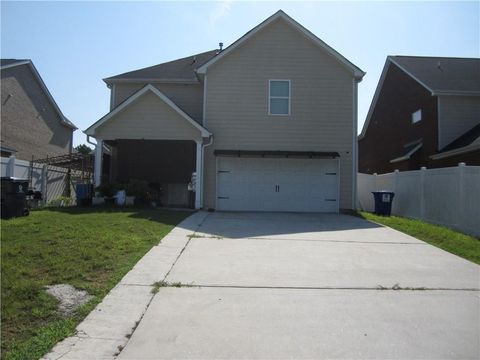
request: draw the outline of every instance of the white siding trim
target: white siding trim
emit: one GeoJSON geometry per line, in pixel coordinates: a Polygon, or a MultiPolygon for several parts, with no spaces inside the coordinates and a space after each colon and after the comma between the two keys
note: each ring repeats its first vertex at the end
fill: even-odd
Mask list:
{"type": "Polygon", "coordinates": [[[112,84],[110,87],[111,94],[110,99],[110,111],[113,110],[115,103],[115,93],[116,89],[115,88],[115,84],[112,84]]]}
{"type": "Polygon", "coordinates": [[[211,59],[197,69],[197,73],[202,74],[206,73],[207,68],[215,63],[234,50],[239,46],[271,23],[279,18],[281,18],[307,38],[314,42],[315,44],[323,49],[344,66],[352,71],[354,76],[360,79],[366,74],[362,70],[349,61],[339,53],[328,45],[307,29],[293,19],[280,9],[274,14],[248,32],[216,56],[211,59]]]}
{"type": "Polygon", "coordinates": [[[400,162],[406,160],[408,160],[411,156],[412,155],[424,145],[421,143],[418,144],[418,145],[413,148],[413,149],[403,156],[390,160],[390,163],[395,163],[400,162]]]}
{"type": "Polygon", "coordinates": [[[195,201],[195,209],[200,209],[201,207],[201,190],[203,185],[202,182],[203,176],[202,157],[203,145],[202,141],[196,141],[196,178],[195,201]]]}
{"type": "Polygon", "coordinates": [[[430,156],[431,160],[436,160],[445,158],[477,150],[480,150],[480,143],[476,144],[471,144],[467,146],[452,150],[430,156]]]}
{"type": "Polygon", "coordinates": [[[211,136],[211,133],[199,124],[188,115],[159,90],[152,85],[149,84],[144,87],[135,93],[126,100],[112,111],[103,117],[91,126],[86,130],[84,131],[86,135],[95,136],[95,130],[104,123],[109,120],[131,104],[133,102],[140,97],[149,91],[153,92],[156,95],[163,101],[173,109],[183,118],[201,132],[202,137],[207,137],[211,136]]]}
{"type": "Polygon", "coordinates": [[[358,162],[358,142],[357,138],[358,120],[357,110],[358,104],[358,81],[354,77],[353,82],[353,105],[352,109],[353,117],[352,115],[353,120],[352,151],[352,210],[356,210],[357,200],[357,184],[358,162]]]}
{"type": "Polygon", "coordinates": [[[205,128],[206,124],[206,114],[207,96],[207,75],[205,72],[204,78],[204,82],[203,101],[203,113],[202,124],[205,128]]]}

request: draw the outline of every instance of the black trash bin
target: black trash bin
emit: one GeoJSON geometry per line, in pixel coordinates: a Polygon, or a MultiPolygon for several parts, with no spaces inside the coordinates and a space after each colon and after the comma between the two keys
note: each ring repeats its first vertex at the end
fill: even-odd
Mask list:
{"type": "Polygon", "coordinates": [[[10,218],[14,217],[25,216],[29,214],[27,206],[26,197],[28,190],[28,181],[29,180],[11,177],[1,177],[1,218],[10,218]]]}
{"type": "Polygon", "coordinates": [[[375,207],[375,214],[387,216],[391,216],[391,209],[394,196],[394,192],[382,190],[383,191],[376,191],[371,193],[374,195],[375,207]]]}

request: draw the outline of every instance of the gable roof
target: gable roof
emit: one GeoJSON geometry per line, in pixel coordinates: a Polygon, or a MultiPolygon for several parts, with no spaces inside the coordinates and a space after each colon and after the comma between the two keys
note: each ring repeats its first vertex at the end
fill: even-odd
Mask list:
{"type": "Polygon", "coordinates": [[[218,50],[211,50],[209,51],[193,55],[187,57],[156,65],[124,73],[103,79],[107,84],[115,82],[123,82],[144,81],[152,82],[156,81],[175,82],[193,82],[198,83],[195,71],[196,68],[217,55],[218,50]]]}
{"type": "Polygon", "coordinates": [[[28,59],[0,59],[0,70],[4,70],[10,68],[22,65],[28,65],[45,94],[53,107],[59,116],[62,124],[70,128],[75,131],[77,128],[69,119],[64,116],[47,87],[34,65],[32,61],[28,59]]]}
{"type": "Polygon", "coordinates": [[[387,56],[380,78],[378,83],[365,121],[361,133],[358,138],[360,141],[365,135],[367,130],[387,73],[392,63],[400,69],[430,92],[432,96],[446,95],[467,96],[480,96],[480,58],[459,58],[437,57],[399,56],[387,56]]]}
{"type": "Polygon", "coordinates": [[[398,56],[388,56],[391,61],[414,79],[420,83],[430,91],[434,95],[460,95],[464,94],[469,95],[480,95],[480,58],[459,58],[435,57],[398,56]]]}
{"type": "Polygon", "coordinates": [[[100,126],[109,120],[117,114],[126,108],[136,100],[145,94],[150,91],[161,99],[165,103],[169,106],[174,110],[184,119],[201,132],[202,137],[208,137],[212,135],[209,131],[199,124],[187,114],[182,110],[172,101],[165,95],[159,90],[151,84],[147,84],[124,101],[110,112],[104,116],[84,131],[85,135],[95,136],[95,130],[100,126]]]}
{"type": "Polygon", "coordinates": [[[271,23],[278,19],[283,19],[291,26],[313,42],[315,44],[326,51],[348,69],[352,70],[356,79],[361,80],[366,73],[360,69],[315,35],[281,10],[280,10],[252,29],[221,52],[216,56],[212,58],[198,68],[196,73],[205,74],[208,67],[214,64],[246,41],[271,23]]]}

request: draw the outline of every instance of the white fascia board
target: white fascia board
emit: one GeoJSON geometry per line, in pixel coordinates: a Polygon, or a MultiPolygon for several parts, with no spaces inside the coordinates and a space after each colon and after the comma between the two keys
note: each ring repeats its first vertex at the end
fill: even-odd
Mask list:
{"type": "Polygon", "coordinates": [[[410,151],[405,155],[401,157],[400,157],[390,160],[390,163],[394,163],[406,160],[408,160],[411,156],[413,154],[423,146],[423,145],[424,144],[420,143],[416,146],[410,151]]]}
{"type": "Polygon", "coordinates": [[[173,79],[151,78],[143,78],[121,79],[109,79],[107,78],[102,80],[108,85],[116,83],[153,83],[176,84],[200,84],[200,82],[197,78],[187,79],[173,79]]]}
{"type": "Polygon", "coordinates": [[[21,61],[6,65],[1,66],[0,69],[1,70],[2,70],[14,67],[31,63],[31,61],[29,60],[24,60],[26,61],[21,61]]]}
{"type": "Polygon", "coordinates": [[[478,144],[471,144],[467,146],[460,148],[429,156],[433,160],[437,160],[449,157],[454,156],[473,151],[478,150],[480,150],[480,143],[476,143],[478,144]]]}
{"type": "Polygon", "coordinates": [[[196,71],[200,74],[205,74],[208,67],[214,64],[228,54],[233,51],[242,44],[271,23],[279,18],[283,18],[286,22],[299,31],[306,37],[325,50],[332,56],[346,67],[352,71],[355,78],[361,80],[366,73],[349,61],[339,53],[311,32],[289,16],[281,10],[280,10],[271,16],[248,32],[220,53],[199,67],[196,71]]]}
{"type": "Polygon", "coordinates": [[[438,91],[433,91],[432,94],[434,96],[470,96],[474,97],[476,96],[480,96],[480,92],[476,91],[465,91],[447,90],[436,90],[438,91]]]}
{"type": "Polygon", "coordinates": [[[71,121],[67,119],[61,111],[47,87],[36,68],[31,60],[27,60],[25,61],[19,62],[7,65],[1,67],[0,70],[2,70],[22,65],[28,65],[45,94],[57,113],[61,119],[61,123],[66,126],[74,130],[78,129],[71,121]]]}
{"type": "Polygon", "coordinates": [[[95,136],[95,130],[100,126],[123,110],[127,107],[133,102],[140,97],[149,91],[153,92],[156,95],[164,102],[177,112],[178,114],[201,132],[202,137],[210,137],[212,134],[202,126],[194,120],[159,90],[152,85],[148,84],[138,91],[131,96],[121,104],[113,110],[100,119],[91,126],[84,131],[84,133],[91,136],[95,136]]]}

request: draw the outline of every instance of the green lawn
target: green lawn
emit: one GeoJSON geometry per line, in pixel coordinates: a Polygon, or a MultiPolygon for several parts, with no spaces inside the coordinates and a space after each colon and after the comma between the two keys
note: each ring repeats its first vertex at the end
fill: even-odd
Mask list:
{"type": "Polygon", "coordinates": [[[184,212],[163,211],[152,209],[98,209],[65,208],[34,211],[27,217],[1,221],[1,358],[7,360],[17,359],[22,360],[37,359],[46,353],[56,342],[73,333],[75,327],[152,246],[156,245],[172,228],[190,213],[184,212]],[[67,283],[89,292],[95,297],[70,317],[64,318],[56,312],[57,300],[44,291],[45,285],[67,283]]]}
{"type": "Polygon", "coordinates": [[[415,237],[437,247],[476,263],[480,265],[480,239],[457,232],[448,228],[423,222],[423,221],[404,218],[396,216],[387,217],[381,216],[366,212],[358,213],[364,218],[390,227],[415,237]]]}

